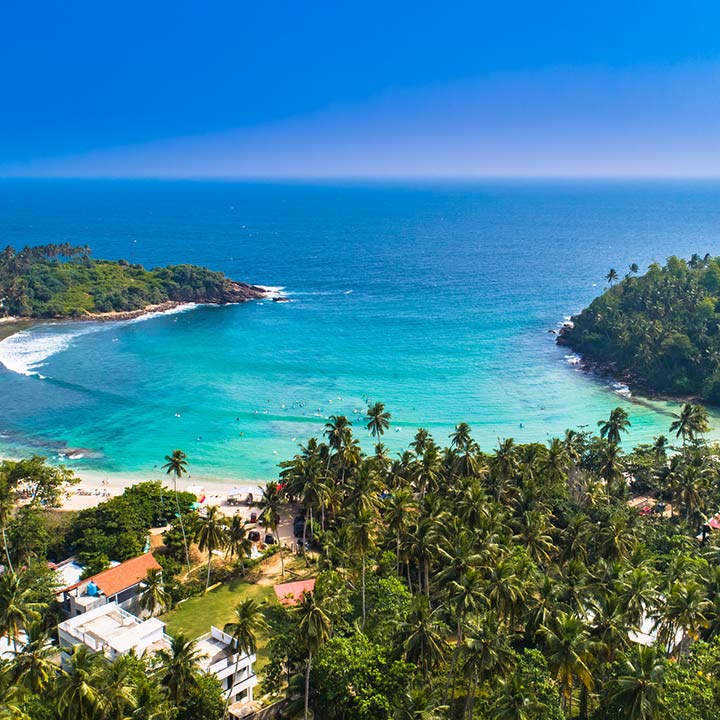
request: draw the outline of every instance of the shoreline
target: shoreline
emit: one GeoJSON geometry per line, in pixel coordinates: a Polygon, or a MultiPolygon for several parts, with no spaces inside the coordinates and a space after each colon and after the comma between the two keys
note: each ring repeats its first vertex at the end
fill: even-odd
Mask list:
{"type": "MultiPolygon", "coordinates": [[[[59,511],[77,511],[96,506],[107,499],[121,495],[126,488],[142,482],[160,481],[166,487],[173,489],[173,478],[165,473],[141,473],[137,475],[130,473],[106,473],[90,470],[77,470],[70,468],[81,481],[69,487],[59,511]]],[[[225,500],[230,492],[237,489],[241,490],[243,501],[248,493],[258,496],[267,481],[213,479],[200,476],[185,476],[177,481],[177,490],[184,491],[201,488],[205,497],[202,506],[213,505],[230,508],[227,514],[232,514],[237,506],[225,504],[225,500]]]]}

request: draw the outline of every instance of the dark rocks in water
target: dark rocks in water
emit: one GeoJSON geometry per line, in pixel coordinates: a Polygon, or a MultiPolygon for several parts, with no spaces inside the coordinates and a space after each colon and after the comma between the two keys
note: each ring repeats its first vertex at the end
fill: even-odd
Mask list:
{"type": "Polygon", "coordinates": [[[209,297],[204,302],[215,302],[221,304],[228,304],[266,298],[269,294],[267,290],[263,288],[231,280],[227,283],[221,296],[217,298],[209,297]]]}

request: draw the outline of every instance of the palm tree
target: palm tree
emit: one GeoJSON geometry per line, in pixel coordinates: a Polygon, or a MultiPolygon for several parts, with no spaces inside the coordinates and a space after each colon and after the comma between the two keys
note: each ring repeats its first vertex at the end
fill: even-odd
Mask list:
{"type": "Polygon", "coordinates": [[[627,433],[631,424],[627,413],[623,408],[617,407],[611,411],[608,421],[599,421],[598,426],[600,427],[601,437],[606,438],[611,444],[616,445],[620,443],[621,439],[621,433],[627,433]]]}
{"type": "Polygon", "coordinates": [[[308,652],[308,659],[305,676],[304,720],[308,720],[310,675],[313,656],[329,637],[331,625],[330,619],[318,602],[314,594],[304,591],[295,610],[299,619],[299,631],[304,645],[308,652]]]}
{"type": "Polygon", "coordinates": [[[367,555],[371,552],[375,545],[377,518],[375,511],[368,507],[358,506],[350,524],[347,528],[347,539],[350,550],[361,556],[362,588],[362,627],[364,630],[366,619],[366,584],[365,580],[367,555]]]}
{"type": "Polygon", "coordinates": [[[342,447],[347,443],[353,433],[351,429],[352,423],[343,415],[332,415],[325,425],[324,434],[327,438],[330,451],[328,454],[327,465],[327,470],[329,470],[331,461],[333,456],[333,450],[336,455],[342,447]]]}
{"type": "Polygon", "coordinates": [[[197,537],[199,550],[203,552],[207,549],[208,557],[208,564],[206,582],[206,592],[210,582],[212,555],[214,551],[226,545],[227,537],[224,522],[224,518],[217,506],[209,506],[204,517],[200,517],[198,523],[197,537]]]}
{"type": "Polygon", "coordinates": [[[464,621],[470,615],[478,612],[485,604],[484,590],[481,581],[481,574],[476,568],[469,568],[456,580],[450,580],[448,587],[448,600],[449,606],[456,619],[456,646],[453,654],[450,672],[446,686],[446,695],[448,686],[452,681],[452,692],[451,697],[454,701],[455,693],[455,671],[458,657],[461,651],[464,638],[464,621]]]}
{"type": "Polygon", "coordinates": [[[618,279],[618,275],[617,271],[613,268],[611,268],[605,277],[605,278],[610,286],[611,285],[618,279]]]}
{"type": "Polygon", "coordinates": [[[629,274],[630,274],[634,275],[638,273],[639,269],[639,267],[637,263],[634,262],[630,264],[629,269],[629,274]]]}
{"type": "Polygon", "coordinates": [[[165,611],[169,608],[171,599],[169,595],[165,590],[162,575],[162,570],[155,568],[148,569],[148,571],[141,587],[140,598],[140,608],[153,616],[159,611],[161,613],[165,611]]]}
{"type": "Polygon", "coordinates": [[[494,616],[486,616],[471,625],[467,637],[464,642],[462,652],[464,659],[464,668],[469,684],[466,703],[466,716],[469,720],[473,719],[473,711],[476,692],[478,687],[483,685],[491,679],[499,681],[508,675],[514,664],[514,655],[503,627],[494,616]]]}
{"type": "Polygon", "coordinates": [[[683,445],[689,440],[694,441],[698,435],[705,433],[709,430],[708,414],[704,407],[696,404],[685,403],[682,407],[680,414],[673,413],[674,420],[670,427],[670,432],[675,432],[677,438],[682,437],[683,445]]]}
{"type": "Polygon", "coordinates": [[[166,475],[172,475],[177,514],[180,524],[182,533],[188,572],[190,569],[189,550],[182,515],[179,504],[177,486],[177,480],[183,475],[187,473],[187,456],[182,450],[176,449],[171,454],[165,456],[166,463],[162,466],[166,471],[166,475]]]}
{"type": "Polygon", "coordinates": [[[664,675],[667,665],[656,646],[635,645],[631,653],[626,656],[617,675],[610,683],[609,691],[611,703],[624,709],[624,716],[630,720],[649,720],[655,717],[660,703],[664,675]]]}
{"type": "MultiPolygon", "coordinates": [[[[237,675],[240,660],[242,655],[248,656],[256,653],[258,634],[267,629],[267,623],[259,605],[253,598],[246,598],[237,605],[234,610],[235,620],[224,625],[224,632],[232,637],[235,643],[237,652],[235,667],[233,678],[237,675]]],[[[224,716],[227,715],[227,710],[230,700],[231,692],[228,692],[225,705],[224,716]]]]}
{"type": "Polygon", "coordinates": [[[136,686],[133,680],[133,672],[136,660],[134,656],[126,655],[117,658],[112,662],[104,666],[101,681],[101,689],[107,704],[105,716],[109,720],[126,720],[131,713],[137,708],[138,704],[135,695],[136,686]]]}
{"type": "Polygon", "coordinates": [[[658,630],[658,639],[669,652],[681,649],[688,637],[696,640],[699,636],[700,630],[709,624],[706,613],[710,611],[711,607],[700,585],[694,581],[690,580],[686,582],[677,581],[673,582],[664,604],[659,608],[659,618],[655,626],[658,630]],[[680,635],[679,642],[675,642],[680,635]]]}
{"type": "Polygon", "coordinates": [[[59,717],[63,720],[91,720],[104,714],[109,708],[109,704],[103,692],[102,685],[102,673],[107,662],[102,654],[93,652],[86,646],[81,644],[74,647],[63,672],[58,678],[55,692],[56,696],[56,707],[59,717]]]}
{"type": "Polygon", "coordinates": [[[560,611],[550,626],[542,626],[540,630],[545,641],[548,664],[560,686],[563,696],[563,705],[567,704],[568,716],[572,716],[572,700],[573,686],[575,678],[589,691],[593,689],[593,679],[588,664],[592,656],[590,636],[581,619],[573,614],[560,611]]]}
{"type": "Polygon", "coordinates": [[[433,670],[443,661],[446,651],[446,643],[444,637],[447,631],[446,626],[437,618],[437,614],[431,610],[428,598],[424,595],[416,595],[413,599],[413,608],[407,622],[404,626],[403,659],[408,662],[418,667],[424,679],[427,680],[433,670]]]}
{"type": "Polygon", "coordinates": [[[265,485],[260,499],[258,505],[261,510],[261,514],[267,527],[272,531],[278,541],[281,564],[281,574],[284,578],[285,572],[284,563],[283,546],[278,535],[278,529],[281,519],[281,515],[284,505],[282,495],[277,482],[270,482],[265,485]]]}
{"type": "Polygon", "coordinates": [[[0,636],[6,636],[11,639],[16,653],[18,649],[18,642],[22,630],[26,629],[32,622],[40,619],[41,604],[31,600],[31,590],[27,585],[24,577],[10,571],[7,571],[0,576],[0,636]]]}
{"type": "Polygon", "coordinates": [[[411,491],[407,488],[398,488],[387,498],[384,510],[385,523],[388,531],[394,535],[396,543],[396,572],[399,575],[401,538],[407,535],[414,516],[418,512],[417,504],[411,491]]]}
{"type": "Polygon", "coordinates": [[[240,561],[242,571],[244,571],[244,563],[243,558],[248,557],[252,550],[252,543],[247,536],[245,524],[241,516],[234,515],[227,530],[227,535],[226,548],[231,558],[237,555],[240,561]]]}
{"type": "Polygon", "coordinates": [[[377,402],[368,408],[366,416],[368,417],[367,428],[376,440],[380,439],[390,425],[391,414],[385,410],[385,406],[382,402],[377,402]]]}
{"type": "Polygon", "coordinates": [[[15,650],[12,666],[13,681],[20,684],[30,692],[36,694],[42,694],[53,684],[58,672],[58,666],[51,659],[57,654],[57,650],[52,644],[50,636],[41,620],[30,622],[25,629],[27,637],[23,647],[19,650],[15,650]]]}
{"type": "Polygon", "coordinates": [[[186,692],[196,684],[199,671],[198,663],[202,656],[195,646],[195,642],[180,632],[170,639],[170,648],[161,650],[157,654],[160,664],[159,674],[161,685],[167,689],[171,701],[174,707],[179,707],[186,692]]]}

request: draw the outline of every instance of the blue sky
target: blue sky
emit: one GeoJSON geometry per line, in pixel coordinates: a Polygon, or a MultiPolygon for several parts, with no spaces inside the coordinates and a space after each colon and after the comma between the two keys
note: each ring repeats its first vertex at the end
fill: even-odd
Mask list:
{"type": "Polygon", "coordinates": [[[521,176],[717,176],[720,165],[720,5],[712,2],[542,2],[273,2],[84,2],[4,0],[0,7],[0,176],[274,177],[514,175],[521,176]]]}

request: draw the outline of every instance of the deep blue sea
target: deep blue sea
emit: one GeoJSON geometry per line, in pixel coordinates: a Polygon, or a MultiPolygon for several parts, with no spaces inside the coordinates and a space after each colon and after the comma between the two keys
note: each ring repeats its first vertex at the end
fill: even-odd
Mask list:
{"type": "Polygon", "coordinates": [[[549,331],[604,290],[606,271],[614,266],[622,275],[633,261],[642,267],[671,255],[720,254],[720,185],[709,183],[620,183],[582,182],[269,184],[264,182],[0,181],[0,230],[3,242],[16,246],[49,242],[91,245],[96,257],[123,258],[150,266],[187,261],[223,271],[234,279],[283,288],[291,303],[255,302],[237,306],[201,307],[127,323],[75,323],[40,325],[0,342],[0,450],[9,454],[67,452],[71,466],[105,472],[142,472],[151,477],[167,452],[179,447],[188,454],[193,474],[208,479],[268,479],[308,436],[321,433],[328,415],[342,413],[352,418],[366,448],[372,447],[362,419],[368,401],[382,400],[394,416],[385,441],[396,451],[408,443],[418,426],[427,427],[442,444],[458,421],[468,421],[483,449],[491,449],[501,437],[544,441],[570,427],[593,426],[615,406],[625,406],[633,423],[628,442],[648,440],[667,430],[673,405],[628,397],[624,388],[581,372],[549,331]]]}

